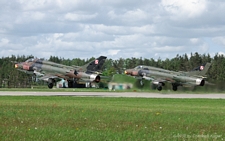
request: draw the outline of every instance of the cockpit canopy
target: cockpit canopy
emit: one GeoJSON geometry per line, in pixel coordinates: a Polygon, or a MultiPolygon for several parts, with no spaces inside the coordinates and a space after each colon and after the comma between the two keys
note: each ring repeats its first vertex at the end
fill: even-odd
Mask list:
{"type": "Polygon", "coordinates": [[[25,61],[26,63],[33,62],[34,62],[35,59],[33,58],[31,58],[25,61]]]}
{"type": "Polygon", "coordinates": [[[43,59],[33,58],[31,58],[25,61],[26,63],[33,62],[38,63],[42,63],[43,59]]]}
{"type": "Polygon", "coordinates": [[[146,66],[140,65],[134,68],[136,70],[142,69],[144,70],[148,70],[150,69],[146,66]]]}
{"type": "Polygon", "coordinates": [[[143,69],[143,67],[144,66],[140,65],[134,68],[135,70],[139,69],[143,69]]]}

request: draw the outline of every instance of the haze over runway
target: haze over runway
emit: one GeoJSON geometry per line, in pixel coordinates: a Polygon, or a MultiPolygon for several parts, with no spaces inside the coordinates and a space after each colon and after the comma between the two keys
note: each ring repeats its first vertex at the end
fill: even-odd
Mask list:
{"type": "Polygon", "coordinates": [[[155,93],[137,92],[31,92],[13,91],[0,91],[0,96],[69,96],[88,97],[124,97],[143,98],[193,98],[212,99],[225,99],[225,94],[212,94],[214,93],[208,94],[171,94],[155,93]]]}

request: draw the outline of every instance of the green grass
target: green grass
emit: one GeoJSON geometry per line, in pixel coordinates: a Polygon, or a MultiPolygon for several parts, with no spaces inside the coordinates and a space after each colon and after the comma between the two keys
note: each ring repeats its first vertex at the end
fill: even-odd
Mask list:
{"type": "Polygon", "coordinates": [[[156,99],[134,98],[111,98],[89,97],[54,97],[39,97],[31,96],[27,97],[19,96],[2,96],[0,99],[0,140],[74,140],[152,140],[221,140],[225,139],[224,130],[225,132],[225,100],[193,99],[156,99]]]}
{"type": "Polygon", "coordinates": [[[42,89],[38,88],[32,88],[34,89],[28,88],[0,88],[0,91],[27,91],[42,92],[40,91],[49,92],[103,92],[108,91],[108,89],[104,89],[90,88],[54,88],[53,86],[53,89],[45,88],[42,89]]]}

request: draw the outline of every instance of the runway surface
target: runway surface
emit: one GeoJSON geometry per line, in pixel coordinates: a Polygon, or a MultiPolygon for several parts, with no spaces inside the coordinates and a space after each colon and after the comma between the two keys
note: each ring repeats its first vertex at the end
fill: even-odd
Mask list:
{"type": "Polygon", "coordinates": [[[130,97],[149,98],[198,98],[215,99],[225,99],[225,94],[167,94],[153,93],[135,92],[34,92],[10,91],[0,91],[0,96],[74,96],[93,97],[130,97]]]}

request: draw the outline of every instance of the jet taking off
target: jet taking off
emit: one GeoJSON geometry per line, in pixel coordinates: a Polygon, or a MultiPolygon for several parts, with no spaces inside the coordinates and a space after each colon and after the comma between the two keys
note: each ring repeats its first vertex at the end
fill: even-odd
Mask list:
{"type": "Polygon", "coordinates": [[[69,87],[73,87],[74,83],[79,84],[79,83],[88,82],[96,82],[96,83],[100,82],[101,78],[99,74],[105,61],[107,57],[103,56],[100,56],[100,57],[83,66],[70,66],[64,65],[41,59],[35,59],[33,58],[28,60],[24,62],[18,63],[15,64],[15,68],[23,72],[35,75],[35,77],[37,76],[41,80],[47,81],[48,82],[48,86],[49,88],[53,88],[55,82],[56,82],[62,79],[68,80],[68,85],[69,87]]]}
{"type": "Polygon", "coordinates": [[[163,86],[165,85],[165,82],[169,82],[172,84],[172,88],[175,92],[177,90],[178,86],[182,86],[186,87],[193,86],[204,86],[205,84],[205,75],[211,65],[211,63],[205,63],[207,64],[198,67],[192,71],[188,72],[180,72],[172,71],[154,67],[148,66],[141,66],[143,65],[138,66],[133,69],[129,69],[125,70],[125,74],[129,75],[134,76],[140,80],[141,85],[143,85],[143,84],[142,80],[144,79],[148,80],[152,80],[152,84],[156,86],[159,91],[161,91],[163,86]]]}

